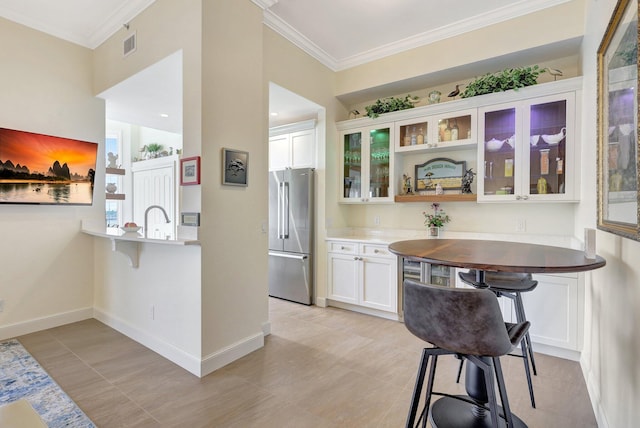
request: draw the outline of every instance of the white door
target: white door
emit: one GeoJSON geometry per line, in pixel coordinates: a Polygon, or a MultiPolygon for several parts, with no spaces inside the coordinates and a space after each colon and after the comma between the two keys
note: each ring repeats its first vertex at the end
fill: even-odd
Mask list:
{"type": "Polygon", "coordinates": [[[157,159],[146,161],[137,163],[146,165],[135,165],[133,172],[133,205],[134,221],[139,225],[144,226],[145,220],[145,211],[151,206],[158,205],[166,211],[170,221],[168,224],[161,209],[153,208],[148,212],[147,230],[142,230],[148,238],[161,239],[175,239],[177,220],[175,198],[176,183],[175,178],[175,161],[166,162],[154,163],[157,159]]]}

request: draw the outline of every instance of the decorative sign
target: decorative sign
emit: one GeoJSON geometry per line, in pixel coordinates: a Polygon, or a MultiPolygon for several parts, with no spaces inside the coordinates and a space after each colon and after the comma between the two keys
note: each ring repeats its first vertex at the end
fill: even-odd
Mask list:
{"type": "Polygon", "coordinates": [[[415,187],[416,191],[434,190],[439,183],[444,190],[458,190],[462,188],[462,178],[466,171],[466,161],[456,161],[446,158],[436,158],[415,166],[415,187]]]}

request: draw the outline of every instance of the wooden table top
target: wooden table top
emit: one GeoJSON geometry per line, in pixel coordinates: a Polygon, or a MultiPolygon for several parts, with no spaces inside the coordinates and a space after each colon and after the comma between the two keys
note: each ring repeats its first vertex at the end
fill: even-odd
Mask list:
{"type": "Polygon", "coordinates": [[[599,256],[594,259],[587,259],[583,251],[560,247],[524,243],[467,239],[422,239],[395,242],[389,245],[390,251],[397,255],[441,265],[489,271],[520,272],[533,273],[561,273],[586,271],[600,268],[606,264],[605,259],[599,256]]]}

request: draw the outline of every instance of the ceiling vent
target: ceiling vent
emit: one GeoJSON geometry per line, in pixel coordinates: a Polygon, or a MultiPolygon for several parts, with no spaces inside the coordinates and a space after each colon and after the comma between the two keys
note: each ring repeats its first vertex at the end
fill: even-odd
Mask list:
{"type": "Polygon", "coordinates": [[[136,37],[136,32],[133,32],[132,34],[123,41],[123,57],[126,57],[136,51],[137,46],[136,37]]]}

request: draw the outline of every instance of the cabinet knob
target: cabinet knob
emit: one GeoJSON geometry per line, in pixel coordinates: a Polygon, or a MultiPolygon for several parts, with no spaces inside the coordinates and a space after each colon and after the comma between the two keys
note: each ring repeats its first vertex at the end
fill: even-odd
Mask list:
{"type": "Polygon", "coordinates": [[[529,199],[529,196],[528,195],[524,195],[522,198],[522,199],[527,200],[529,199]]]}
{"type": "Polygon", "coordinates": [[[377,249],[375,249],[374,252],[375,254],[379,254],[381,251],[377,249]]]}
{"type": "Polygon", "coordinates": [[[516,200],[520,200],[523,198],[519,195],[517,195],[516,198],[516,200]]]}
{"type": "Polygon", "coordinates": [[[348,248],[344,246],[343,247],[342,245],[341,250],[347,250],[348,248]]]}

